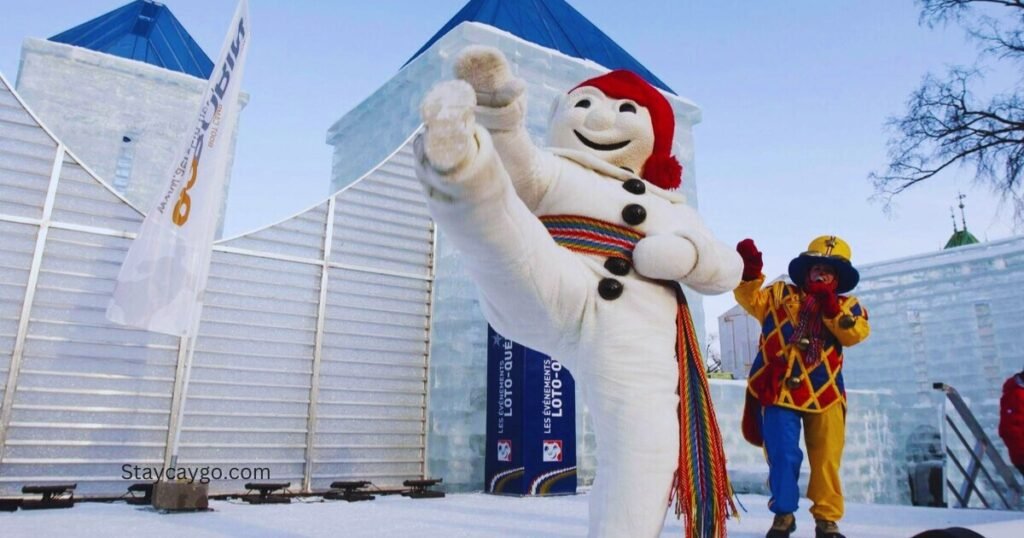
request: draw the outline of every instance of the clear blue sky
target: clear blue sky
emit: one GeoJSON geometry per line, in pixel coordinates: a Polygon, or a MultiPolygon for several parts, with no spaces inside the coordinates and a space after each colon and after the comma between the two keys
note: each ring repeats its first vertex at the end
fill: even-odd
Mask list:
{"type": "MultiPolygon", "coordinates": [[[[851,242],[856,265],[939,250],[952,232],[949,210],[959,189],[968,194],[968,225],[978,238],[1000,239],[1013,233],[1010,208],[1001,209],[986,188],[973,186],[970,171],[955,171],[926,183],[899,198],[893,216],[884,215],[880,204],[868,202],[872,189],[866,175],[885,166],[885,118],[902,112],[904,103],[926,72],[943,72],[946,65],[971,63],[977,52],[958,26],[930,29],[918,25],[918,8],[911,0],[777,1],[569,0],[580,11],[677,92],[702,107],[705,120],[696,127],[696,169],[701,210],[714,231],[728,243],[752,236],[764,250],[768,276],[783,274],[788,263],[816,234],[835,233],[851,242]]],[[[253,38],[243,87],[252,97],[242,116],[226,222],[228,236],[281,220],[327,197],[332,153],[324,141],[327,128],[390,78],[465,2],[461,0],[379,0],[371,1],[250,0],[253,38]]],[[[124,0],[0,0],[0,71],[14,83],[23,38],[51,36],[128,2],[124,0]]],[[[166,0],[166,4],[210,56],[216,55],[235,5],[235,0],[166,0]]],[[[708,299],[707,312],[715,317],[734,302],[729,296],[708,299]]],[[[1016,73],[992,72],[993,87],[1017,82],[1016,73]]]]}

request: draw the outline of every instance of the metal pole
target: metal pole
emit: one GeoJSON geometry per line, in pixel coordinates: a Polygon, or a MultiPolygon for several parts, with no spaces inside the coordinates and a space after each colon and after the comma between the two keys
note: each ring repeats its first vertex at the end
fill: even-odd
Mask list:
{"type": "Polygon", "coordinates": [[[305,493],[311,491],[312,470],[314,462],[315,442],[323,339],[327,302],[327,294],[329,279],[330,259],[332,250],[335,209],[337,194],[329,198],[323,253],[323,262],[321,266],[321,277],[311,381],[307,418],[307,429],[304,472],[302,489],[305,493]]]}
{"type": "MultiPolygon", "coordinates": [[[[942,394],[942,403],[939,409],[940,435],[940,441],[946,452],[949,452],[948,438],[948,434],[946,426],[947,414],[947,399],[944,391],[942,394]]],[[[958,494],[948,478],[948,468],[949,457],[944,457],[942,468],[942,480],[948,487],[943,489],[943,494],[942,501],[944,506],[948,508],[952,508],[948,498],[948,492],[952,490],[954,494],[958,494]]]]}
{"type": "Polygon", "coordinates": [[[3,399],[0,403],[0,463],[2,463],[9,426],[13,412],[13,405],[28,329],[29,320],[39,276],[54,204],[65,152],[64,144],[57,144],[56,153],[51,169],[51,173],[34,251],[32,263],[19,319],[19,323],[5,387],[3,399]]]}
{"type": "Polygon", "coordinates": [[[165,469],[172,467],[177,463],[175,458],[178,439],[178,433],[180,426],[180,416],[179,412],[183,395],[182,389],[184,384],[188,347],[188,337],[180,337],[179,343],[178,357],[176,363],[176,371],[171,403],[169,410],[169,419],[163,465],[165,469]]]}
{"type": "Polygon", "coordinates": [[[180,444],[180,439],[186,407],[188,387],[190,382],[192,366],[203,304],[202,300],[199,300],[189,335],[182,337],[179,349],[179,362],[177,371],[180,376],[176,381],[176,389],[172,401],[172,423],[175,428],[169,428],[168,435],[171,441],[165,454],[165,468],[177,467],[180,444]],[[174,407],[175,399],[177,400],[176,413],[174,407]]]}
{"type": "Polygon", "coordinates": [[[965,479],[964,485],[967,489],[967,495],[962,496],[958,493],[954,492],[960,500],[961,508],[968,508],[968,504],[970,500],[970,492],[973,491],[984,505],[986,509],[990,509],[991,506],[971,479],[968,472],[955,456],[951,450],[947,447],[947,453],[965,479]]]}
{"type": "Polygon", "coordinates": [[[431,221],[431,232],[432,240],[428,287],[429,285],[428,302],[429,300],[427,326],[427,353],[425,363],[425,381],[424,402],[422,414],[423,422],[423,446],[421,470],[423,478],[429,478],[429,439],[430,427],[428,414],[430,399],[430,376],[431,354],[431,334],[434,315],[434,295],[436,271],[438,230],[435,223],[431,221]]]}

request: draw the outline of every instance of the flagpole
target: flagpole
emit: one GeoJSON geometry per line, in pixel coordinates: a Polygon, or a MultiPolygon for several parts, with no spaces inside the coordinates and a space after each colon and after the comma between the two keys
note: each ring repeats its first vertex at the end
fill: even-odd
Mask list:
{"type": "Polygon", "coordinates": [[[187,400],[188,390],[191,377],[191,372],[203,304],[201,300],[197,305],[195,319],[190,334],[181,338],[181,345],[185,346],[184,358],[184,368],[182,374],[181,390],[173,424],[177,425],[169,448],[170,458],[167,468],[177,468],[179,454],[181,433],[183,429],[187,400]]]}
{"type": "MultiPolygon", "coordinates": [[[[177,412],[177,428],[174,432],[174,437],[170,447],[171,458],[170,467],[177,467],[178,461],[178,454],[181,448],[181,431],[184,427],[185,409],[188,404],[188,386],[191,380],[191,369],[196,357],[196,343],[199,339],[199,327],[203,317],[203,306],[206,300],[206,288],[210,275],[211,255],[199,269],[196,303],[190,328],[182,340],[185,345],[184,359],[185,363],[181,383],[181,394],[177,412]]],[[[249,4],[247,0],[240,0],[231,27],[241,24],[243,13],[245,26],[249,27],[249,4]]],[[[207,226],[205,243],[212,252],[214,239],[216,235],[216,226],[207,226]]],[[[222,58],[230,40],[231,29],[229,28],[221,54],[222,58]]],[[[237,107],[239,102],[224,102],[223,107],[237,107]]],[[[216,67],[210,79],[217,76],[216,67]]],[[[246,29],[247,35],[252,30],[246,29]]],[[[241,72],[241,60],[239,68],[241,72]]]]}
{"type": "Polygon", "coordinates": [[[108,320],[118,324],[179,336],[179,345],[164,456],[165,470],[177,465],[191,375],[212,254],[218,212],[222,204],[238,113],[240,88],[251,35],[247,0],[239,0],[200,100],[193,127],[183,135],[182,146],[169,166],[165,184],[147,214],[122,264],[106,315],[108,320]]]}

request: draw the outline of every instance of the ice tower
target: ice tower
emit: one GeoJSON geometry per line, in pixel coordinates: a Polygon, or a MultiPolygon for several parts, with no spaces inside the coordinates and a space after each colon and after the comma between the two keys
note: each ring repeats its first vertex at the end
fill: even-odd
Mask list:
{"type": "MultiPolygon", "coordinates": [[[[166,6],[149,0],[137,0],[45,40],[29,38],[24,41],[16,89],[46,125],[99,176],[104,178],[131,203],[144,211],[148,210],[156,191],[162,187],[172,162],[195,118],[213,63],[166,6]]],[[[249,96],[244,94],[240,97],[243,107],[249,96]]],[[[220,211],[222,223],[224,210],[223,204],[220,211]]]]}
{"type": "MultiPolygon", "coordinates": [[[[529,104],[527,127],[538,143],[544,143],[549,108],[556,96],[582,81],[616,68],[631,69],[662,90],[674,109],[676,124],[674,153],[684,166],[683,189],[690,203],[696,203],[692,127],[701,120],[701,112],[693,103],[678,95],[564,0],[472,0],[419,49],[389,82],[340,119],[327,132],[327,142],[334,147],[331,191],[341,189],[402,147],[420,126],[418,105],[428,89],[437,82],[451,77],[455,55],[469,44],[497,46],[509,59],[516,74],[527,82],[529,104]]],[[[480,489],[483,480],[486,380],[486,324],[478,308],[475,288],[460,268],[458,257],[441,232],[436,252],[435,297],[432,320],[428,456],[428,468],[455,488],[480,489]]],[[[581,418],[577,424],[579,477],[584,484],[594,477],[593,432],[581,418]]],[[[698,295],[691,300],[698,334],[703,335],[703,311],[698,295]]]]}

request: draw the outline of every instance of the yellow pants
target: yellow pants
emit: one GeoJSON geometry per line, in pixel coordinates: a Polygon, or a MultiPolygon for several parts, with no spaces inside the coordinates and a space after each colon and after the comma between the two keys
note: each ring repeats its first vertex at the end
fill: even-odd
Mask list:
{"type": "Polygon", "coordinates": [[[807,493],[807,497],[814,503],[810,510],[815,519],[838,521],[844,515],[844,501],[839,474],[840,465],[845,442],[845,410],[843,404],[838,404],[819,414],[804,414],[805,440],[810,468],[810,475],[807,493]]]}
{"type": "Polygon", "coordinates": [[[774,513],[791,513],[796,511],[798,498],[797,482],[803,455],[799,447],[798,441],[802,422],[805,429],[804,434],[810,468],[810,478],[806,496],[814,503],[810,510],[815,519],[837,521],[843,517],[844,503],[839,475],[839,469],[845,442],[845,410],[843,404],[836,404],[822,413],[814,414],[777,406],[769,406],[763,409],[762,428],[766,457],[769,464],[769,483],[772,495],[769,505],[774,513]]]}

